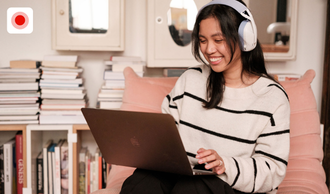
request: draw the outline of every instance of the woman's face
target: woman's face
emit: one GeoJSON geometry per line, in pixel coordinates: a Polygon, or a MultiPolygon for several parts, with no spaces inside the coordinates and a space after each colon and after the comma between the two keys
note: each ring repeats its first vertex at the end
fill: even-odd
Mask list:
{"type": "Polygon", "coordinates": [[[227,73],[235,71],[241,73],[242,70],[241,53],[239,46],[237,44],[233,55],[233,59],[230,64],[229,64],[232,54],[228,45],[227,44],[224,36],[222,36],[222,32],[218,20],[212,17],[208,17],[210,18],[205,19],[200,22],[199,39],[200,49],[213,71],[218,72],[222,72],[227,73]]]}

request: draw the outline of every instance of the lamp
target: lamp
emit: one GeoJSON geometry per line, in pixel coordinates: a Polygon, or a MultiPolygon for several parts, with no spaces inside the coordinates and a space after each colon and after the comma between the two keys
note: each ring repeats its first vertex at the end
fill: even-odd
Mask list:
{"type": "Polygon", "coordinates": [[[291,24],[288,22],[273,22],[275,23],[271,23],[267,28],[267,33],[271,34],[272,33],[278,33],[279,37],[277,37],[279,41],[275,42],[276,45],[280,45],[282,44],[286,45],[286,43],[289,39],[290,33],[291,24]]]}

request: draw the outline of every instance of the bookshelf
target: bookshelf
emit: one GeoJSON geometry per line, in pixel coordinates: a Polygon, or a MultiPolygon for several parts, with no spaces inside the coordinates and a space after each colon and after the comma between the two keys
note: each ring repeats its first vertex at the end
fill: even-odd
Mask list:
{"type": "MultiPolygon", "coordinates": [[[[80,149],[83,144],[84,146],[83,140],[86,135],[91,135],[89,129],[88,125],[73,125],[73,129],[72,131],[74,135],[75,133],[77,137],[77,141],[73,143],[72,147],[73,147],[73,188],[73,194],[78,194],[79,192],[79,161],[78,161],[80,149]]],[[[95,144],[97,143],[93,142],[91,142],[95,144]]]]}
{"type": "Polygon", "coordinates": [[[52,139],[56,142],[60,139],[68,138],[69,148],[69,158],[69,194],[79,194],[79,164],[78,157],[80,150],[81,146],[89,147],[92,152],[94,152],[97,146],[87,124],[82,124],[80,125],[0,125],[0,143],[4,143],[14,136],[17,131],[22,131],[23,139],[24,178],[23,189],[23,194],[36,194],[36,167],[35,165],[36,157],[42,149],[47,140],[52,139]]]}
{"type": "Polygon", "coordinates": [[[27,186],[27,173],[26,169],[27,165],[26,160],[26,125],[0,125],[0,133],[1,131],[0,140],[0,144],[2,144],[4,143],[13,137],[14,137],[17,131],[22,131],[23,139],[23,170],[24,168],[23,175],[24,179],[23,184],[23,188],[26,188],[27,186]]]}
{"type": "Polygon", "coordinates": [[[69,165],[69,177],[68,182],[69,180],[68,194],[73,194],[73,150],[72,146],[73,142],[77,142],[76,135],[72,133],[73,125],[27,125],[26,128],[26,162],[27,166],[26,170],[27,170],[26,177],[27,183],[23,190],[23,194],[36,194],[36,173],[35,171],[36,167],[35,165],[36,157],[42,149],[44,144],[50,139],[53,139],[55,143],[60,139],[66,138],[68,141],[69,165]]]}

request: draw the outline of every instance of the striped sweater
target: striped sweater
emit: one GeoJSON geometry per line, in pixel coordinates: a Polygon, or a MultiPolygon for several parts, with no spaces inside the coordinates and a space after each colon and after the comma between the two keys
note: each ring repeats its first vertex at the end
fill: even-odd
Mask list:
{"type": "Polygon", "coordinates": [[[261,77],[253,84],[244,88],[233,88],[225,87],[224,97],[222,102],[218,107],[211,109],[206,109],[202,107],[202,102],[206,101],[206,84],[210,69],[207,65],[201,65],[187,70],[178,80],[175,86],[170,93],[164,100],[162,106],[162,112],[171,114],[177,122],[178,129],[189,159],[192,166],[198,163],[194,157],[199,148],[214,149],[223,159],[226,169],[225,173],[217,176],[230,185],[235,189],[243,192],[252,193],[268,192],[275,193],[276,189],[283,179],[285,175],[289,153],[290,139],[289,129],[290,121],[290,107],[288,98],[283,88],[277,83],[267,78],[261,77]]]}

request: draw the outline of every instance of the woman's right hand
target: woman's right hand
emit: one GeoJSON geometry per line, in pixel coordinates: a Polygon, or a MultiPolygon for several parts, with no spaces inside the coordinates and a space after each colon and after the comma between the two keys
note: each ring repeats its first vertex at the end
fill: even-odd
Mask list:
{"type": "Polygon", "coordinates": [[[207,169],[211,169],[216,173],[219,175],[224,173],[225,171],[225,165],[222,159],[215,150],[209,149],[207,150],[203,148],[200,148],[197,152],[196,158],[199,159],[198,162],[200,164],[206,163],[205,168],[207,169]]]}

